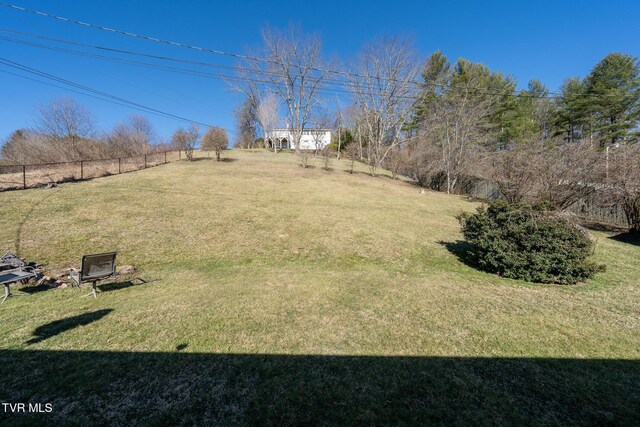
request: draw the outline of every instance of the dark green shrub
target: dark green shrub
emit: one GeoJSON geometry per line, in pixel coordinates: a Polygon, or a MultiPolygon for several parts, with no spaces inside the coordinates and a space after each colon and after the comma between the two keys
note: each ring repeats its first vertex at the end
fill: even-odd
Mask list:
{"type": "Polygon", "coordinates": [[[472,254],[474,263],[482,270],[498,274],[505,277],[543,283],[573,284],[591,278],[596,272],[604,271],[604,266],[589,262],[588,258],[593,252],[593,243],[584,229],[575,223],[568,217],[549,210],[544,206],[533,207],[521,206],[511,206],[503,202],[494,202],[486,208],[481,206],[475,214],[465,213],[459,216],[464,237],[473,247],[472,254]]]}

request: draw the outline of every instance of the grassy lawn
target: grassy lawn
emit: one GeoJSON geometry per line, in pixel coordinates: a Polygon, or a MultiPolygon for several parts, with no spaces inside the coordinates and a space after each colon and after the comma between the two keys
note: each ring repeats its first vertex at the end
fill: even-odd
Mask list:
{"type": "MultiPolygon", "coordinates": [[[[607,272],[580,286],[551,286],[508,280],[474,270],[460,260],[456,249],[461,238],[455,214],[477,206],[462,197],[430,192],[422,195],[414,185],[385,176],[369,177],[362,166],[353,176],[345,172],[348,163],[333,161],[333,171],[300,168],[292,154],[230,151],[224,163],[205,158],[55,188],[0,193],[0,251],[11,250],[56,271],[78,263],[82,254],[118,250],[118,263],[135,265],[146,285],[125,277],[105,284],[97,299],[81,297],[87,290],[54,289],[8,300],[0,308],[0,399],[4,402],[52,402],[54,411],[41,417],[68,424],[237,424],[382,424],[469,424],[634,424],[640,412],[640,247],[598,232],[594,259],[607,265],[607,272]]],[[[0,414],[6,422],[31,423],[41,416],[0,414]]]]}

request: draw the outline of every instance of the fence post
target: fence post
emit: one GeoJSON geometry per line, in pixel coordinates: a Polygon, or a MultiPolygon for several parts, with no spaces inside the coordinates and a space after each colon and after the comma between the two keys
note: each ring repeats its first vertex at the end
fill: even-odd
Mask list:
{"type": "Polygon", "coordinates": [[[146,170],[147,166],[147,156],[145,153],[144,158],[144,167],[146,170]]]}
{"type": "Polygon", "coordinates": [[[121,158],[118,158],[118,174],[121,174],[121,158]]]}
{"type": "Polygon", "coordinates": [[[81,160],[80,163],[81,175],[80,179],[83,180],[84,178],[83,169],[83,165],[84,161],[81,160]]]}
{"type": "Polygon", "coordinates": [[[164,162],[166,165],[167,161],[167,153],[165,150],[164,155],[164,162]]]}
{"type": "Polygon", "coordinates": [[[22,165],[23,179],[23,189],[26,189],[26,165],[22,165]]]}
{"type": "Polygon", "coordinates": [[[178,150],[179,157],[179,161],[181,158],[181,150],[178,150]]]}

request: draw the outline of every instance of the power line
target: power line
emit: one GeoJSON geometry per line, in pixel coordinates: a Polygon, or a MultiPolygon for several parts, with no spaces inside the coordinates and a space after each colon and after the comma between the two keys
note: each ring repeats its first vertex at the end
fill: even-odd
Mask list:
{"type": "MultiPolygon", "coordinates": [[[[269,75],[278,76],[278,72],[237,66],[229,66],[207,62],[196,61],[173,57],[160,55],[156,55],[126,50],[97,45],[93,45],[74,41],[56,38],[30,33],[3,28],[0,28],[0,31],[35,38],[83,47],[107,51],[129,55],[138,56],[166,61],[170,61],[210,67],[226,69],[243,72],[249,72],[253,74],[269,75]]],[[[323,80],[340,86],[355,86],[352,82],[328,78],[323,80]]]]}
{"type": "MultiPolygon", "coordinates": [[[[185,68],[165,66],[152,63],[132,60],[111,56],[63,48],[14,38],[10,37],[0,36],[0,40],[51,50],[112,61],[132,64],[151,68],[155,68],[179,73],[196,75],[202,77],[208,77],[228,81],[260,83],[274,86],[274,82],[270,80],[261,80],[254,78],[213,73],[185,68]]],[[[319,91],[339,92],[353,95],[363,92],[347,89],[338,89],[326,86],[319,89],[319,91]]],[[[127,51],[115,50],[129,54],[168,60],[177,60],[169,57],[162,57],[127,51]]],[[[417,96],[397,95],[398,98],[417,100],[417,96]]],[[[225,67],[240,70],[253,72],[254,70],[238,67],[225,67]]],[[[216,66],[217,64],[202,63],[194,62],[200,65],[205,65],[216,66]]],[[[0,31],[15,32],[11,30],[7,30],[0,28],[0,31]]],[[[352,85],[341,82],[343,86],[347,86],[352,85]]],[[[83,45],[74,42],[68,43],[83,45]]],[[[113,50],[111,49],[102,47],[102,49],[113,50]]],[[[330,83],[339,86],[339,83],[330,83]]],[[[16,32],[15,33],[25,34],[27,33],[16,32]]],[[[57,40],[63,42],[62,40],[57,40]]]]}
{"type": "MultiPolygon", "coordinates": [[[[51,41],[83,47],[114,52],[128,55],[132,55],[167,61],[171,61],[218,68],[228,69],[238,71],[253,71],[246,68],[235,66],[227,66],[208,62],[196,61],[180,58],[158,55],[144,53],[120,49],[97,45],[93,45],[74,41],[56,38],[4,28],[0,28],[0,31],[25,36],[51,41]]],[[[277,74],[274,72],[270,72],[265,70],[261,70],[261,74],[277,74]]]]}
{"type": "MultiPolygon", "coordinates": [[[[22,75],[5,70],[0,69],[0,73],[3,73],[24,79],[36,82],[45,85],[61,89],[65,91],[100,100],[133,109],[138,111],[141,109],[129,105],[101,97],[62,86],[45,81],[22,75]]],[[[231,133],[235,134],[235,130],[224,128],[226,130],[231,133]]],[[[147,112],[158,115],[157,113],[146,111],[147,112]]],[[[198,122],[193,122],[189,121],[189,123],[193,123],[198,124],[198,122]]]]}
{"type": "Polygon", "coordinates": [[[123,106],[129,108],[134,108],[126,104],[123,104],[110,100],[94,95],[93,95],[76,90],[65,87],[41,80],[26,76],[15,73],[5,70],[0,69],[0,72],[17,77],[28,80],[40,83],[49,86],[54,87],[70,92],[93,98],[112,103],[123,106]]]}
{"type": "MultiPolygon", "coordinates": [[[[211,127],[212,125],[189,119],[169,113],[150,107],[101,91],[61,78],[37,69],[0,57],[0,64],[51,80],[76,88],[84,92],[72,89],[64,88],[75,93],[79,93],[119,105],[128,107],[140,110],[167,118],[170,118],[184,122],[198,124],[207,127],[211,127]]],[[[31,78],[27,79],[45,83],[41,81],[31,78]]],[[[27,77],[18,75],[20,77],[28,78],[27,77]]],[[[10,74],[16,74],[3,71],[10,74]]]]}
{"type": "Polygon", "coordinates": [[[207,77],[236,78],[235,76],[229,76],[221,74],[210,73],[201,71],[184,68],[165,66],[147,62],[138,61],[122,58],[112,56],[93,53],[47,45],[9,37],[0,36],[0,40],[8,41],[14,43],[60,52],[73,54],[86,57],[94,58],[143,66],[152,68],[156,68],[188,74],[193,74],[207,77]]]}
{"type": "MultiPolygon", "coordinates": [[[[208,48],[130,32],[76,20],[4,2],[0,2],[0,6],[4,6],[12,9],[37,15],[57,20],[126,36],[204,52],[232,57],[245,60],[279,65],[287,67],[296,67],[296,65],[279,61],[208,48]]],[[[517,93],[506,93],[493,90],[486,88],[470,88],[462,86],[457,87],[450,85],[433,82],[410,80],[405,81],[417,85],[422,89],[426,86],[439,87],[446,89],[458,89],[475,92],[476,94],[482,91],[488,95],[494,95],[508,97],[524,97],[532,99],[557,99],[561,97],[553,92],[549,92],[545,95],[539,95],[527,92],[522,90],[517,93]]],[[[351,72],[311,66],[307,69],[338,75],[365,78],[373,77],[351,72]]],[[[400,80],[392,78],[377,78],[378,81],[386,81],[405,82],[404,80],[400,80]]],[[[599,97],[602,95],[586,93],[579,96],[590,96],[599,97]]],[[[263,70],[251,70],[253,72],[268,73],[263,70]]]]}
{"type": "MultiPolygon", "coordinates": [[[[52,50],[113,61],[129,63],[142,66],[180,73],[220,79],[225,81],[248,82],[275,85],[272,80],[261,80],[249,77],[210,73],[186,68],[172,67],[146,62],[137,61],[111,56],[92,53],[37,43],[9,37],[0,36],[0,40],[2,40],[52,50]]],[[[247,71],[253,74],[276,74],[261,70],[257,70],[240,67],[233,67],[210,63],[186,60],[178,58],[146,54],[101,46],[89,45],[82,43],[12,30],[0,28],[1,31],[74,45],[145,57],[170,61],[183,62],[213,67],[218,67],[242,71],[247,71]]],[[[349,94],[353,95],[364,94],[364,92],[352,89],[338,89],[324,85],[317,91],[322,92],[332,92],[349,94]]],[[[325,79],[329,84],[342,87],[347,86],[357,87],[354,83],[325,79]]],[[[416,101],[422,98],[417,95],[395,95],[390,98],[408,99],[416,101]]],[[[470,90],[477,93],[479,88],[470,90]]],[[[366,84],[360,89],[365,90],[366,84]]],[[[501,92],[500,95],[510,95],[501,92]]]]}
{"type": "MultiPolygon", "coordinates": [[[[126,36],[194,50],[241,59],[290,67],[295,65],[279,61],[213,49],[183,43],[135,33],[76,20],[44,12],[19,6],[4,2],[0,2],[0,5],[16,10],[33,14],[65,22],[126,36]]],[[[368,78],[372,77],[356,73],[311,66],[307,69],[326,73],[363,78],[368,78]]],[[[409,80],[406,82],[415,84],[421,87],[428,85],[450,88],[445,85],[434,82],[421,82],[414,80],[409,80]]],[[[548,94],[544,96],[532,94],[521,94],[531,98],[555,98],[558,96],[548,94]]],[[[493,94],[501,96],[518,96],[518,94],[513,94],[494,92],[493,94]]],[[[403,82],[403,80],[388,78],[380,78],[379,80],[403,82]]],[[[474,88],[475,93],[481,90],[485,90],[487,94],[491,94],[490,89],[480,88],[474,88]]],[[[467,88],[461,87],[461,89],[469,89],[467,88]]]]}

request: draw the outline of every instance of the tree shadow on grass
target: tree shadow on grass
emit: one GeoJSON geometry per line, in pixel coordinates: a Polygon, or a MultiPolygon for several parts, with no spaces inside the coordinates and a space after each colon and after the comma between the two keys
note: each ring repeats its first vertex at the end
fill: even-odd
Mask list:
{"type": "Polygon", "coordinates": [[[624,232],[625,233],[620,233],[616,235],[610,236],[609,239],[624,243],[633,245],[640,246],[640,233],[624,232]]]}
{"type": "Polygon", "coordinates": [[[615,232],[619,233],[623,233],[629,229],[618,225],[605,223],[584,219],[579,219],[581,225],[586,228],[590,230],[606,232],[614,233],[615,232]]]}
{"type": "Polygon", "coordinates": [[[348,168],[347,169],[343,169],[343,171],[351,175],[356,176],[368,177],[368,178],[384,180],[400,185],[406,185],[420,189],[421,188],[418,182],[406,176],[403,176],[399,174],[395,177],[391,175],[385,174],[377,171],[375,175],[371,175],[370,171],[354,170],[352,174],[348,168]]]}
{"type": "Polygon", "coordinates": [[[104,309],[66,318],[48,323],[38,327],[33,332],[33,337],[25,343],[29,345],[40,342],[80,326],[84,326],[94,322],[102,318],[114,310],[112,309],[104,309]]]}
{"type": "MultiPolygon", "coordinates": [[[[196,162],[197,161],[211,161],[216,162],[215,154],[211,154],[213,155],[210,157],[197,157],[192,160],[192,161],[196,162]]],[[[235,158],[221,157],[222,158],[218,161],[220,162],[224,162],[228,163],[233,162],[235,162],[239,159],[235,158]]]]}
{"type": "Polygon", "coordinates": [[[65,425],[248,425],[521,425],[562,424],[579,425],[635,425],[640,408],[640,395],[636,392],[640,379],[640,361],[630,360],[467,357],[349,356],[310,355],[188,353],[181,351],[162,352],[0,350],[0,398],[5,402],[53,402],[53,412],[46,414],[0,413],[0,422],[30,424],[55,423],[65,425]]]}

